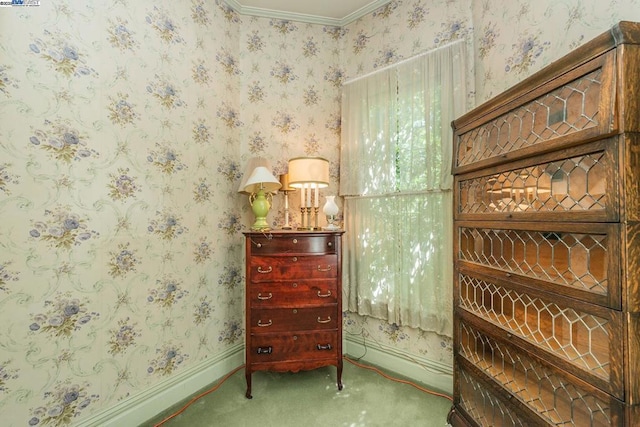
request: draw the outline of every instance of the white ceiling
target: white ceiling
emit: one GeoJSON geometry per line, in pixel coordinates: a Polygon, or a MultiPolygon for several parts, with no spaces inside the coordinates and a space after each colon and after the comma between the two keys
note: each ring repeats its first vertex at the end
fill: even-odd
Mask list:
{"type": "Polygon", "coordinates": [[[246,15],[269,17],[304,22],[342,26],[376,9],[389,2],[391,0],[227,0],[228,4],[241,14],[246,15]]]}

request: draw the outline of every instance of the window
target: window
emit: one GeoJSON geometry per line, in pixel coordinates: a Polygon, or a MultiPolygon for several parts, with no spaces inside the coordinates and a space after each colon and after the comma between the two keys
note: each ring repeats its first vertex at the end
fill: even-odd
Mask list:
{"type": "Polygon", "coordinates": [[[344,280],[349,310],[395,323],[451,336],[452,242],[452,177],[450,172],[452,144],[451,121],[464,111],[465,89],[465,43],[457,42],[396,66],[346,84],[343,89],[343,103],[340,193],[345,198],[345,245],[344,280]]]}

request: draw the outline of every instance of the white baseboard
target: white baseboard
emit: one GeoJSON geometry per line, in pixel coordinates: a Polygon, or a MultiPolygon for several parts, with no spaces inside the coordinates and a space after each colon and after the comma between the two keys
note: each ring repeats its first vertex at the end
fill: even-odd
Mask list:
{"type": "Polygon", "coordinates": [[[110,408],[79,422],[78,427],[117,427],[138,425],[156,416],[170,407],[192,395],[244,363],[244,343],[240,343],[213,358],[207,359],[184,371],[163,381],[144,391],[125,400],[110,408]]]}
{"type": "Polygon", "coordinates": [[[391,347],[386,347],[377,343],[367,341],[366,348],[361,339],[347,337],[345,341],[345,354],[351,358],[359,358],[360,361],[374,365],[403,376],[423,385],[432,390],[450,395],[453,393],[453,375],[451,366],[406,353],[391,347]]]}
{"type": "MultiPolygon", "coordinates": [[[[141,424],[214,382],[244,363],[244,343],[240,343],[215,357],[204,361],[160,383],[109,408],[80,421],[77,427],[116,427],[137,425],[141,424]]],[[[364,354],[360,361],[374,365],[412,380],[433,390],[452,395],[452,367],[447,365],[405,353],[391,347],[387,348],[376,343],[367,343],[366,349],[362,340],[347,338],[345,342],[345,354],[351,358],[357,358],[364,354]]]]}

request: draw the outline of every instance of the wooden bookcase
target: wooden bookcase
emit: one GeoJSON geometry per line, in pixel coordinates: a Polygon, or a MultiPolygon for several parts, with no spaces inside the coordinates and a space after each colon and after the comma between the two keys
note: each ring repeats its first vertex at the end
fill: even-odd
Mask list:
{"type": "Polygon", "coordinates": [[[454,399],[449,418],[453,426],[524,426],[537,425],[590,426],[640,426],[640,91],[640,24],[622,21],[615,27],[560,59],[510,89],[454,121],[454,399]]]}

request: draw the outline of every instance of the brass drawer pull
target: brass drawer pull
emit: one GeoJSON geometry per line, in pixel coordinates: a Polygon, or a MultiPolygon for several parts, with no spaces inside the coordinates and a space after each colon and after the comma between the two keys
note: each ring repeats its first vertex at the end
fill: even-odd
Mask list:
{"type": "Polygon", "coordinates": [[[331,318],[329,315],[326,320],[322,320],[321,317],[318,317],[317,320],[318,323],[325,324],[331,322],[331,318]]]}
{"type": "Polygon", "coordinates": [[[292,241],[295,245],[296,244],[298,243],[298,240],[294,238],[292,241]]]}
{"type": "Polygon", "coordinates": [[[327,265],[327,267],[326,268],[322,268],[319,264],[317,268],[319,270],[317,271],[327,272],[325,271],[330,271],[331,269],[331,265],[327,265]]]}
{"type": "Polygon", "coordinates": [[[268,322],[263,324],[260,319],[259,321],[258,319],[258,324],[256,324],[260,327],[268,327],[272,325],[272,321],[271,318],[268,322]]]}
{"type": "Polygon", "coordinates": [[[323,345],[319,344],[317,344],[317,350],[321,351],[324,350],[330,350],[332,349],[332,345],[330,344],[323,345]]]}
{"type": "Polygon", "coordinates": [[[272,293],[268,293],[268,295],[266,296],[262,296],[262,295],[260,292],[257,297],[260,300],[267,300],[272,298],[272,293]]]}
{"type": "Polygon", "coordinates": [[[257,269],[258,273],[265,274],[272,272],[273,270],[271,266],[269,266],[267,270],[262,270],[262,267],[260,266],[259,265],[257,269]]]}
{"type": "Polygon", "coordinates": [[[332,294],[330,290],[325,294],[321,294],[321,291],[318,291],[317,296],[321,298],[326,298],[331,296],[332,294]]]}
{"type": "Polygon", "coordinates": [[[331,247],[333,246],[333,243],[332,242],[328,242],[328,246],[331,247]]]}
{"type": "Polygon", "coordinates": [[[293,262],[297,262],[298,261],[298,257],[293,257],[292,260],[293,262]]]}
{"type": "Polygon", "coordinates": [[[272,347],[270,346],[266,347],[258,347],[257,350],[257,354],[271,354],[272,352],[272,347]]]}

